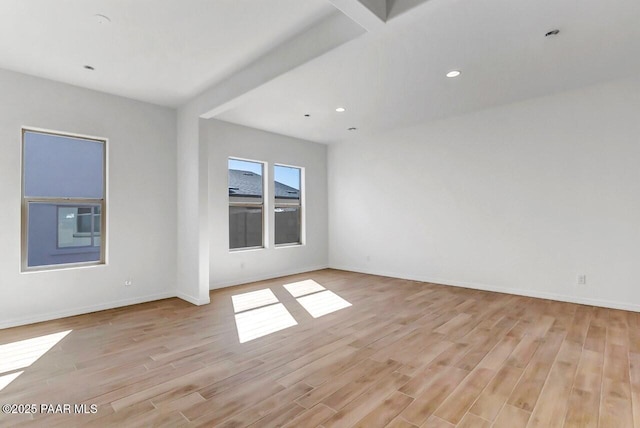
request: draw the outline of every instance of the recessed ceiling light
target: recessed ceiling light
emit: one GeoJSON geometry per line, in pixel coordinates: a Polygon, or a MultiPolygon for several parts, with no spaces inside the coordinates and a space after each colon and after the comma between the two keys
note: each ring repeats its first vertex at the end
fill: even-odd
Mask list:
{"type": "Polygon", "coordinates": [[[560,31],[557,29],[555,29],[550,31],[545,34],[545,37],[554,36],[558,34],[559,34],[560,31]]]}
{"type": "Polygon", "coordinates": [[[84,68],[88,70],[92,70],[91,71],[95,70],[95,68],[93,66],[89,65],[84,65],[84,68]]]}
{"type": "Polygon", "coordinates": [[[446,77],[450,78],[454,78],[459,76],[461,75],[461,71],[457,70],[451,70],[453,71],[449,71],[446,75],[446,77]]]}
{"type": "Polygon", "coordinates": [[[347,110],[343,107],[339,107],[334,111],[339,112],[344,112],[347,110]]]}
{"type": "Polygon", "coordinates": [[[354,131],[358,129],[355,127],[351,127],[347,129],[349,130],[347,131],[354,131]]]}
{"type": "Polygon", "coordinates": [[[110,18],[108,16],[100,14],[96,14],[95,13],[94,18],[98,24],[107,24],[111,22],[110,18]]]}

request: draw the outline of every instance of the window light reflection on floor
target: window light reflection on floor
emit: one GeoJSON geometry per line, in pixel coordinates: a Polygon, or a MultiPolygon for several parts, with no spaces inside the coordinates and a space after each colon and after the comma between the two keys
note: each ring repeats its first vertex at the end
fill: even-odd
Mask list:
{"type": "Polygon", "coordinates": [[[311,279],[307,279],[293,283],[285,284],[284,287],[307,311],[312,317],[317,318],[327,314],[332,313],[344,308],[352,306],[349,302],[339,296],[331,291],[325,289],[322,285],[311,279]]]}
{"type": "Polygon", "coordinates": [[[0,392],[25,371],[14,372],[19,369],[24,369],[30,366],[50,350],[73,330],[70,330],[9,343],[0,345],[0,392]]]}
{"type": "Polygon", "coordinates": [[[237,330],[240,343],[244,343],[290,327],[298,324],[282,303],[278,303],[260,308],[250,310],[236,314],[235,317],[237,330]]]}
{"type": "Polygon", "coordinates": [[[232,296],[232,301],[235,313],[257,308],[271,304],[278,303],[279,301],[270,288],[258,290],[232,296]]]}
{"type": "Polygon", "coordinates": [[[296,298],[313,293],[326,290],[322,285],[311,279],[301,281],[284,285],[284,287],[292,296],[296,298]]]}
{"type": "Polygon", "coordinates": [[[20,372],[16,372],[6,375],[0,375],[0,391],[1,391],[13,381],[23,373],[23,371],[18,371],[20,372]]]}
{"type": "Polygon", "coordinates": [[[324,291],[300,297],[297,300],[307,311],[314,318],[318,318],[324,315],[335,312],[341,309],[352,306],[349,302],[339,296],[331,291],[327,290],[324,291]]]}

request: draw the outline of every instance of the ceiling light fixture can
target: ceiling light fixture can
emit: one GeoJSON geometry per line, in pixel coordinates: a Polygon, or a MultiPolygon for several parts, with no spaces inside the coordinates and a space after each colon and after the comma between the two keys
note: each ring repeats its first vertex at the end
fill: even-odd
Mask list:
{"type": "Polygon", "coordinates": [[[459,76],[461,75],[461,71],[457,70],[451,70],[453,71],[449,71],[446,75],[446,77],[450,78],[454,78],[459,76]]]}
{"type": "Polygon", "coordinates": [[[341,113],[341,112],[345,112],[347,110],[343,107],[339,107],[334,111],[341,113]]]}

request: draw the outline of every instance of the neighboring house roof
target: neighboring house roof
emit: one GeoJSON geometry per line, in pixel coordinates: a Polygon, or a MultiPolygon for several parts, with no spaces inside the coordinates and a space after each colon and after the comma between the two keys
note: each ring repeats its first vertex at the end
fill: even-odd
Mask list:
{"type": "MultiPolygon", "coordinates": [[[[229,196],[254,197],[262,197],[261,189],[262,181],[262,176],[249,171],[230,169],[228,172],[229,182],[228,186],[229,196]]],[[[300,193],[297,189],[276,181],[275,184],[275,197],[279,199],[298,199],[300,193]]]]}

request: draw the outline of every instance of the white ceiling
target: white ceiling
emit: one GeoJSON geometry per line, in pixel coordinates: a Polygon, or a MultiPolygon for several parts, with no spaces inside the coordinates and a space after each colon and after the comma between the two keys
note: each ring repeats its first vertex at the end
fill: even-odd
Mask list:
{"type": "Polygon", "coordinates": [[[223,79],[336,9],[325,0],[50,0],[0,0],[0,68],[11,70],[167,106],[180,105],[207,87],[223,79]],[[94,14],[102,14],[111,18],[111,24],[98,24],[94,14]],[[84,70],[83,65],[95,66],[95,71],[84,70]]]}
{"type": "MultiPolygon", "coordinates": [[[[327,143],[358,138],[425,121],[640,73],[640,0],[387,0],[390,18],[386,24],[374,25],[363,35],[269,81],[219,108],[218,119],[305,139],[327,143]],[[454,80],[443,77],[450,69],[462,69],[462,76],[454,80]],[[544,33],[558,27],[561,32],[557,37],[545,38],[544,33]],[[346,106],[346,113],[335,113],[337,106],[346,106]],[[354,133],[346,130],[351,126],[359,128],[354,133]]],[[[0,5],[0,67],[161,105],[179,106],[203,91],[231,76],[238,76],[255,60],[270,53],[336,11],[335,4],[361,14],[352,19],[364,18],[356,0],[1,0],[0,5]],[[93,15],[102,14],[111,17],[111,24],[99,24],[93,15]],[[95,72],[82,69],[86,63],[95,67],[95,72]]],[[[374,4],[382,0],[361,0],[374,4]]]]}
{"type": "Polygon", "coordinates": [[[305,139],[328,143],[368,136],[421,121],[434,119],[623,77],[640,74],[640,0],[430,0],[425,2],[413,1],[415,7],[391,19],[378,31],[370,32],[263,85],[243,98],[243,103],[217,116],[218,119],[305,139]],[[443,75],[451,69],[462,69],[462,77],[449,80],[443,75]],[[544,38],[544,33],[555,28],[561,29],[557,37],[544,38]],[[347,107],[346,113],[335,113],[337,106],[347,107]],[[351,126],[359,128],[354,133],[346,130],[351,126]]]}

